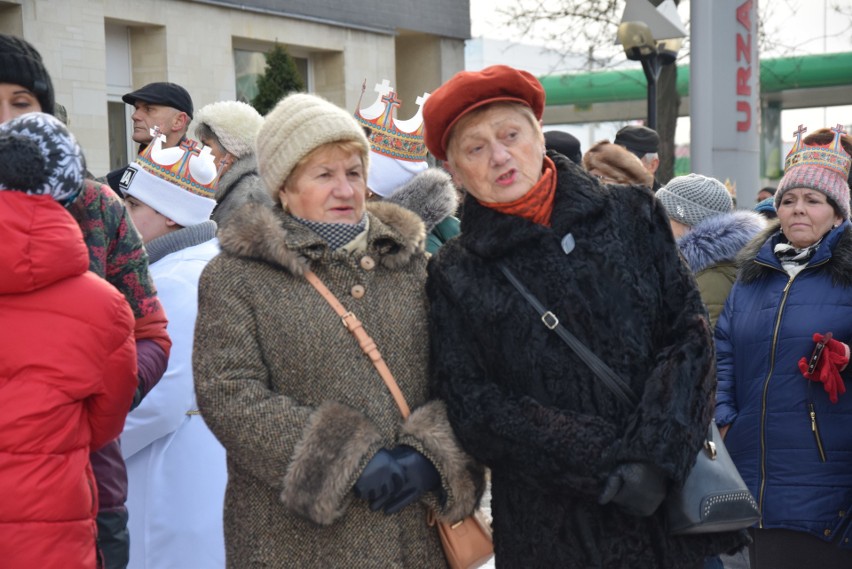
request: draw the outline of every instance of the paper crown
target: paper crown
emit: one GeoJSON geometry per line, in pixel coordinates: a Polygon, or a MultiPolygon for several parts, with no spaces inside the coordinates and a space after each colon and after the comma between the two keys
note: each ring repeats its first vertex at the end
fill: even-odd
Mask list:
{"type": "Polygon", "coordinates": [[[161,214],[170,218],[183,227],[195,225],[207,220],[216,206],[215,195],[219,174],[210,148],[190,139],[183,139],[177,147],[167,148],[161,147],[166,138],[153,128],[153,140],[128,168],[123,175],[119,185],[122,192],[138,199],[161,214]]]}
{"type": "Polygon", "coordinates": [[[796,138],[792,147],[785,160],[785,174],[792,168],[803,166],[814,166],[831,170],[842,176],[844,180],[848,178],[852,161],[852,157],[844,149],[841,143],[841,136],[847,133],[840,124],[830,129],[834,134],[834,138],[830,143],[822,145],[817,144],[809,145],[802,141],[802,136],[807,130],[803,125],[799,125],[798,129],[793,133],[796,138]]]}
{"type": "Polygon", "coordinates": [[[135,160],[150,173],[176,185],[194,194],[207,198],[214,199],[219,173],[210,147],[202,145],[194,140],[184,138],[177,147],[163,148],[166,137],[155,128],[152,132],[153,140],[135,160]]]}
{"type": "Polygon", "coordinates": [[[360,108],[366,87],[366,79],[362,85],[362,91],[354,117],[363,125],[372,130],[369,136],[372,151],[395,159],[416,162],[425,161],[427,152],[423,135],[422,105],[430,95],[426,93],[416,99],[418,110],[412,118],[402,121],[396,120],[396,110],[402,103],[386,79],[374,87],[378,95],[376,100],[368,109],[360,108]]]}

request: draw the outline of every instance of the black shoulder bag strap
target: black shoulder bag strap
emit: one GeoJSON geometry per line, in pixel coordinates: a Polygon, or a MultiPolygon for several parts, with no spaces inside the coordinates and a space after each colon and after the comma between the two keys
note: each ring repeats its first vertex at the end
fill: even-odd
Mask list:
{"type": "Polygon", "coordinates": [[[534,309],[545,326],[556,333],[615,395],[622,402],[634,408],[638,405],[639,399],[629,386],[608,366],[593,352],[562,325],[557,317],[542,304],[518,279],[503,262],[498,261],[497,266],[510,282],[534,309]]]}

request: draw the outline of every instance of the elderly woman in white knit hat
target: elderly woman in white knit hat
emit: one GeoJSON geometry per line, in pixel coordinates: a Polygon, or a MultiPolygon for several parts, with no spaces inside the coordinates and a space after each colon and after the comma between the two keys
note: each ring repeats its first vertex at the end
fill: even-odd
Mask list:
{"type": "Polygon", "coordinates": [[[441,402],[430,399],[427,383],[428,353],[423,222],[413,213],[386,201],[365,204],[370,147],[363,130],[351,115],[317,96],[296,93],[282,100],[267,116],[256,140],[259,170],[275,209],[252,203],[238,210],[219,234],[223,253],[207,266],[201,278],[194,358],[196,389],[202,415],[227,450],[229,477],[224,518],[227,566],[302,567],[446,567],[436,527],[426,524],[430,509],[445,521],[456,521],[472,512],[483,487],[482,472],[458,446],[441,402]],[[374,364],[350,332],[354,314],[375,342],[412,412],[406,420],[374,364]],[[342,319],[314,286],[316,276],[349,312],[342,319]]]}
{"type": "Polygon", "coordinates": [[[848,514],[852,508],[852,395],[844,393],[850,377],[848,344],[852,341],[852,233],[847,178],[852,160],[848,138],[838,126],[821,139],[802,141],[802,127],[786,162],[785,173],[774,196],[780,225],[773,224],[742,251],[740,272],[716,327],[718,385],[715,419],[726,436],[726,447],[760,506],[761,521],[753,531],[754,542],[750,549],[752,569],[825,568],[852,568],[852,528],[848,514]]]}
{"type": "Polygon", "coordinates": [[[257,202],[271,207],[273,203],[265,189],[258,173],[254,145],[256,136],[263,123],[263,117],[250,105],[237,101],[221,101],[204,106],[196,112],[192,127],[195,137],[206,146],[210,147],[217,165],[220,169],[220,179],[217,186],[216,199],[217,204],[211,218],[221,227],[236,210],[247,202],[257,202]]]}
{"type": "Polygon", "coordinates": [[[709,313],[711,327],[715,326],[717,320],[736,278],[736,255],[766,226],[763,217],[752,211],[733,211],[732,197],[724,185],[719,180],[694,173],[674,178],[656,194],[666,209],[678,247],[694,275],[703,301],[709,313]]]}

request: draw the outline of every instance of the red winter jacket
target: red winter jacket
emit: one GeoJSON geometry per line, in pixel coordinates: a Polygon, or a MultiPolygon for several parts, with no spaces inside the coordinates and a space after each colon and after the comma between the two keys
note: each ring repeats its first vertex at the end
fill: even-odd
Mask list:
{"type": "Polygon", "coordinates": [[[96,529],[97,495],[88,453],[119,436],[137,384],[133,315],[125,298],[112,286],[88,270],[89,258],[79,227],[70,214],[48,196],[29,196],[15,191],[0,191],[0,565],[5,569],[95,568],[96,561],[96,529]]]}

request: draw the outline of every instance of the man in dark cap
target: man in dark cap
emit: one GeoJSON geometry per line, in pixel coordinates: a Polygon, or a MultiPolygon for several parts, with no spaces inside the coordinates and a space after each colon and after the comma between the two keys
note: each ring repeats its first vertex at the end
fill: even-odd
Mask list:
{"type": "MultiPolygon", "coordinates": [[[[156,127],[166,138],[163,148],[178,146],[185,136],[193,115],[193,102],[188,92],[180,85],[168,82],[150,83],[135,91],[125,94],[121,99],[126,103],[134,106],[135,110],[131,116],[133,124],[132,139],[140,145],[140,151],[152,141],[151,129],[156,127]]],[[[106,181],[114,191],[119,192],[119,184],[127,168],[126,165],[107,174],[106,181]]]]}
{"type": "MultiPolygon", "coordinates": [[[[646,170],[655,176],[657,170],[659,166],[659,134],[654,130],[644,126],[628,125],[619,130],[616,134],[614,143],[622,146],[626,148],[641,160],[646,170]]],[[[660,186],[655,177],[653,189],[656,193],[660,186]]]]}
{"type": "Polygon", "coordinates": [[[567,132],[555,130],[544,132],[545,144],[546,149],[555,151],[565,156],[577,165],[581,164],[582,158],[581,145],[579,140],[575,137],[567,132]]]}

